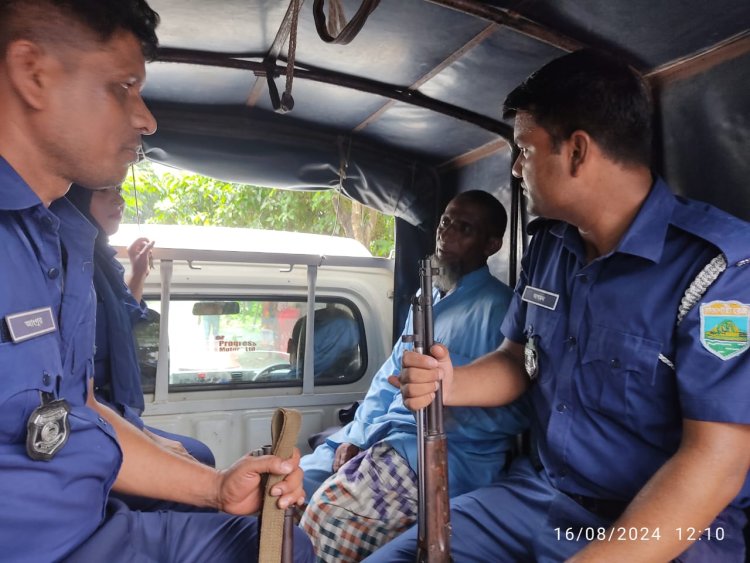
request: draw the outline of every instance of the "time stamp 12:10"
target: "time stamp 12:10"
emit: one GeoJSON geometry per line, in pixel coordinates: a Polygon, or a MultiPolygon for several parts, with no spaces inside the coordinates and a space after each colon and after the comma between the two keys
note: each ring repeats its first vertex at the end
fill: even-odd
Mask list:
{"type": "MultiPolygon", "coordinates": [[[[658,541],[663,537],[660,528],[630,527],[615,526],[610,528],[602,527],[582,527],[554,528],[555,535],[557,540],[578,541],[639,541],[658,541]]],[[[704,528],[684,527],[686,528],[674,528],[678,541],[723,541],[725,537],[724,527],[704,528]]]]}

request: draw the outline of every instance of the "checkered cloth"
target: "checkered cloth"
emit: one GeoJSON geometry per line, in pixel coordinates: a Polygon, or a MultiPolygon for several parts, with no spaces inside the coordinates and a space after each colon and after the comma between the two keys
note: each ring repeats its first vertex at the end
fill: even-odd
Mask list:
{"type": "Polygon", "coordinates": [[[319,561],[335,563],[360,561],[414,524],[417,517],[417,477],[408,464],[392,447],[381,442],[357,455],[324,482],[312,497],[300,524],[312,540],[319,561]]]}

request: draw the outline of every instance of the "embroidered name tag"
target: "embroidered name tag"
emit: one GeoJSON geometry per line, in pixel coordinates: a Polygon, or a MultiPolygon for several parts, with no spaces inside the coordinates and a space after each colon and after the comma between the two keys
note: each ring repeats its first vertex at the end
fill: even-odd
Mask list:
{"type": "Polygon", "coordinates": [[[750,305],[745,304],[734,301],[711,301],[713,302],[700,304],[700,340],[705,349],[723,360],[727,360],[743,353],[750,347],[750,340],[748,336],[750,321],[750,305]]]}
{"type": "Polygon", "coordinates": [[[529,286],[526,286],[522,295],[522,300],[551,310],[555,310],[559,299],[559,295],[551,292],[529,286]]]}
{"type": "Polygon", "coordinates": [[[12,341],[18,343],[48,333],[53,332],[57,329],[51,307],[37,309],[8,315],[5,318],[12,341]]]}

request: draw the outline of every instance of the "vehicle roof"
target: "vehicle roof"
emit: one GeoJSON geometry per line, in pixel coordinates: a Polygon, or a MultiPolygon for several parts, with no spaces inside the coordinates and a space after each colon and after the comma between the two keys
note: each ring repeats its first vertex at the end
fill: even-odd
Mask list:
{"type": "Polygon", "coordinates": [[[121,224],[118,232],[110,237],[110,245],[121,248],[126,248],[137,238],[146,237],[155,242],[159,250],[172,249],[242,252],[247,253],[262,253],[278,255],[300,255],[362,257],[371,258],[371,254],[365,246],[357,240],[343,237],[293,232],[210,226],[141,224],[121,224]]]}
{"type": "MultiPolygon", "coordinates": [[[[301,1],[294,67],[292,112],[274,113],[266,73],[273,73],[279,95],[284,91],[290,2],[275,0],[150,0],[161,17],[159,61],[150,63],[144,95],[159,121],[158,132],[145,143],[148,158],[227,180],[294,189],[339,187],[355,199],[418,226],[454,188],[452,174],[464,174],[479,188],[490,175],[472,173],[472,162],[491,162],[496,180],[508,183],[510,126],[501,119],[500,106],[507,93],[530,73],[555,57],[583,46],[601,47],[623,55],[659,86],[683,79],[684,84],[661,97],[687,115],[676,116],[665,134],[695,145],[695,153],[705,154],[704,137],[718,147],[746,142],[750,110],[746,86],[750,77],[750,3],[745,0],[682,0],[678,2],[643,0],[380,0],[358,34],[348,45],[326,43],[317,35],[313,0],[301,1]],[[684,100],[697,95],[705,98],[716,117],[690,119],[684,100]],[[715,69],[704,80],[693,77],[707,68],[715,69]]],[[[747,176],[749,164],[735,152],[719,151],[711,170],[691,170],[696,159],[689,153],[677,167],[663,158],[661,163],[678,191],[693,195],[708,180],[724,185],[747,176]]],[[[363,0],[339,0],[350,20],[363,0]]],[[[727,194],[723,203],[736,209],[736,196],[727,194]]],[[[333,0],[321,2],[326,12],[333,0]]],[[[706,199],[721,197],[713,190],[706,199]]]]}

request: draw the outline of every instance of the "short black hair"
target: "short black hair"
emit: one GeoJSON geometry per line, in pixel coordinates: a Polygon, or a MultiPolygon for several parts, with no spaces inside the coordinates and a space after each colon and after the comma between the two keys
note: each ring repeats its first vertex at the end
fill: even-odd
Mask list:
{"type": "Polygon", "coordinates": [[[650,166],[651,158],[652,128],[653,111],[650,92],[641,75],[623,61],[597,50],[585,49],[555,59],[531,75],[507,96],[503,105],[503,118],[513,118],[518,111],[529,113],[539,125],[549,133],[555,149],[576,130],[586,131],[600,146],[606,155],[617,162],[650,166]]]}
{"type": "Polygon", "coordinates": [[[474,189],[458,193],[453,199],[463,199],[475,204],[482,210],[483,216],[483,222],[490,235],[503,239],[507,225],[507,213],[502,203],[494,196],[487,191],[474,189]]]}
{"type": "Polygon", "coordinates": [[[59,28],[64,27],[67,34],[72,35],[68,42],[72,43],[76,41],[74,29],[69,29],[71,22],[75,22],[92,32],[99,41],[104,42],[110,39],[115,32],[120,31],[130,32],[139,40],[145,58],[150,61],[156,56],[158,41],[155,31],[159,23],[159,15],[143,0],[0,0],[0,53],[4,53],[9,43],[22,38],[40,41],[62,35],[59,28]]]}

